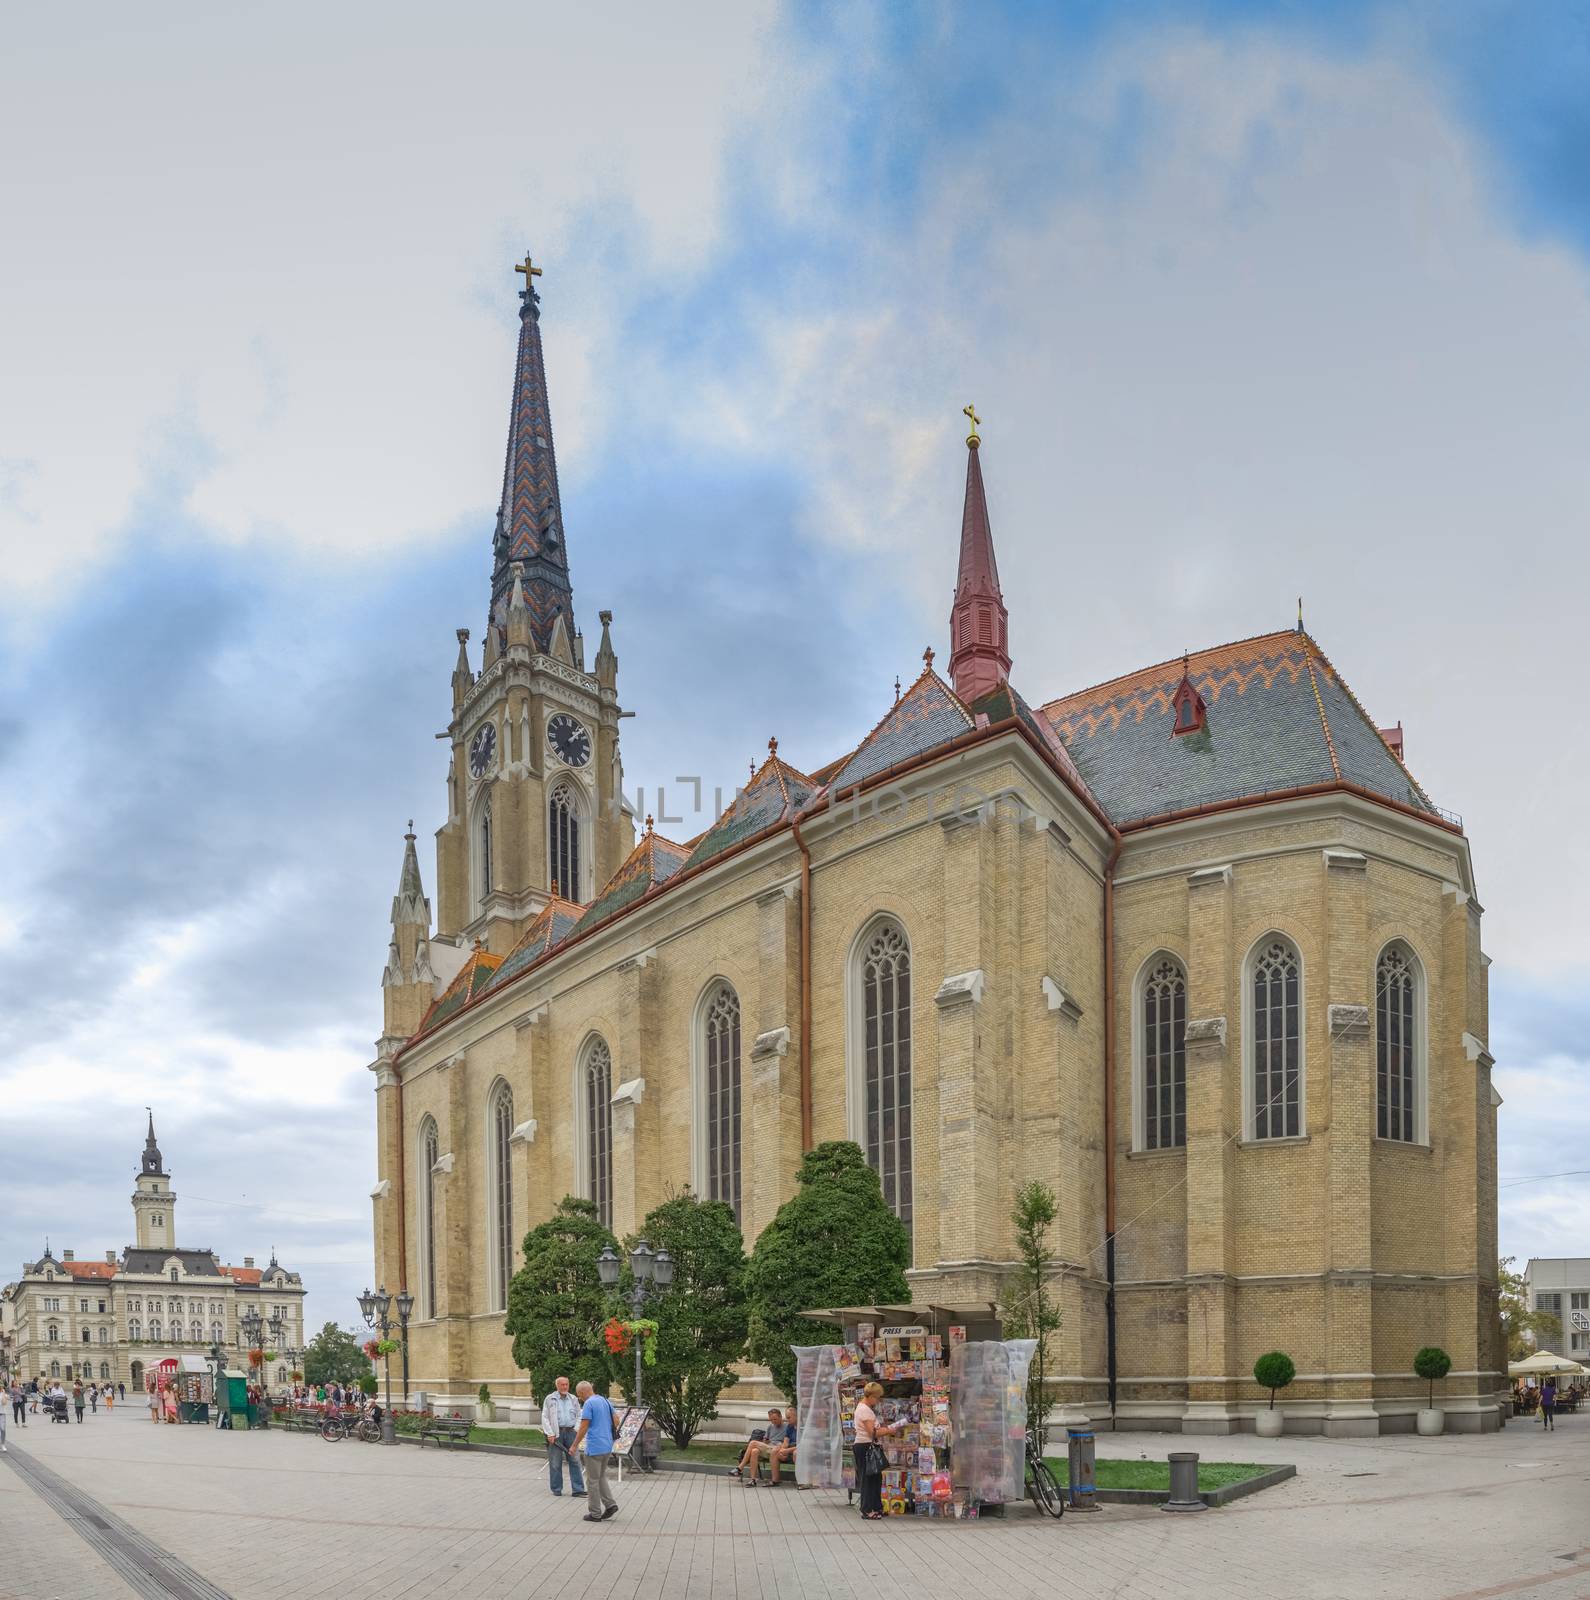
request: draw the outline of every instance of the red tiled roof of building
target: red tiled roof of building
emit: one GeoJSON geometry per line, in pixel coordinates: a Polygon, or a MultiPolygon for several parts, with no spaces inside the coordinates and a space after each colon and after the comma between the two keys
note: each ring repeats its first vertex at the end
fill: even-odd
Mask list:
{"type": "Polygon", "coordinates": [[[258,1286],[262,1279],[262,1269],[245,1267],[225,1266],[221,1270],[239,1284],[247,1286],[258,1286]]]}
{"type": "Polygon", "coordinates": [[[115,1263],[100,1261],[77,1261],[61,1262],[64,1271],[74,1279],[110,1279],[116,1275],[118,1268],[115,1263]]]}

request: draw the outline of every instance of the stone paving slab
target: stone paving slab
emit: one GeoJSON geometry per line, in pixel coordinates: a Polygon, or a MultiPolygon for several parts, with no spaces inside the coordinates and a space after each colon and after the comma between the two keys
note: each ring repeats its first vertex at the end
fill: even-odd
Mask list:
{"type": "MultiPolygon", "coordinates": [[[[1120,1506],[1054,1523],[1031,1514],[970,1524],[906,1519],[864,1525],[839,1494],[748,1491],[732,1480],[687,1474],[625,1475],[618,1519],[598,1527],[581,1522],[582,1502],[549,1495],[544,1462],[465,1452],[422,1452],[273,1432],[254,1435],[152,1425],[130,1412],[79,1428],[46,1430],[21,1442],[47,1465],[238,1600],[353,1600],[447,1595],[605,1600],[962,1600],[985,1595],[1169,1600],[1182,1597],[1480,1600],[1509,1595],[1548,1600],[1590,1595],[1590,1417],[1565,1419],[1555,1436],[1518,1422],[1499,1435],[1441,1440],[1199,1439],[1154,1435],[1100,1436],[1100,1454],[1136,1458],[1193,1446],[1207,1459],[1297,1463],[1299,1476],[1259,1496],[1191,1518],[1120,1506]]],[[[64,1541],[11,1538],[0,1543],[0,1595],[47,1595],[41,1562],[64,1541]]],[[[16,1474],[0,1472],[0,1484],[17,1493],[16,1474]]],[[[32,1505],[23,1524],[38,1527],[42,1511],[32,1505]]]]}

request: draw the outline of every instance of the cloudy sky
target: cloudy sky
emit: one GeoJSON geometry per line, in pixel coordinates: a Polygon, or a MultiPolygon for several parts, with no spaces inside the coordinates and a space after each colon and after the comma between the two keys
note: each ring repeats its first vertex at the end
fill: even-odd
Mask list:
{"type": "Polygon", "coordinates": [[[1590,461],[1590,9],[1576,3],[793,6],[396,4],[16,11],[0,63],[0,553],[0,1145],[0,1282],[50,1240],[94,1255],[125,1243],[145,1104],[154,1104],[186,1243],[284,1259],[311,1282],[311,1320],[349,1320],[368,1272],[372,1045],[404,821],[440,822],[454,627],[482,622],[517,312],[512,260],[536,253],[577,611],[615,610],[628,777],[679,810],[681,773],[730,786],[775,732],[790,760],[816,765],[870,726],[928,643],[944,648],[963,462],[961,405],[976,400],[1019,685],[1036,701],[1190,648],[1288,625],[1301,591],[1311,629],[1379,720],[1404,722],[1413,771],[1470,831],[1486,922],[1503,1122],[1502,1246],[1519,1257],[1590,1250],[1590,1178],[1515,1182],[1590,1164],[1590,946],[1585,667],[1590,461]]]}

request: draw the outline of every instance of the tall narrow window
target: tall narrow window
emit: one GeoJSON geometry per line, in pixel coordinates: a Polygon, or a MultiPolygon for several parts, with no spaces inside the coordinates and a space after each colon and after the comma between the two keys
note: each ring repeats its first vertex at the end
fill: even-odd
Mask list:
{"type": "Polygon", "coordinates": [[[491,893],[493,888],[492,813],[491,799],[489,793],[481,805],[478,824],[480,865],[479,870],[480,895],[482,899],[491,893]]]}
{"type": "Polygon", "coordinates": [[[611,1058],[608,1046],[599,1036],[588,1045],[582,1077],[584,1103],[586,1187],[587,1197],[595,1203],[603,1226],[612,1227],[612,1165],[611,1058]]]}
{"type": "Polygon", "coordinates": [[[1143,1147],[1149,1150],[1176,1148],[1186,1145],[1186,1070],[1185,1061],[1186,975],[1179,962],[1167,956],[1156,961],[1144,980],[1142,993],[1143,1147]]]}
{"type": "Polygon", "coordinates": [[[742,1124],[741,1055],[741,1010],[734,988],[719,984],[708,1001],[703,1015],[704,1033],[706,1197],[730,1204],[737,1221],[741,1218],[741,1128],[742,1124]]]}
{"type": "Polygon", "coordinates": [[[1257,1139],[1295,1137],[1301,1133],[1301,961],[1296,948],[1284,939],[1271,939],[1257,952],[1251,967],[1251,1025],[1253,1045],[1253,1137],[1257,1139]]]}
{"type": "Polygon", "coordinates": [[[909,947],[903,930],[893,922],[880,925],[860,952],[860,973],[866,1154],[869,1164],[878,1172],[885,1201],[909,1228],[912,1218],[912,1151],[911,992],[909,947]]]}
{"type": "Polygon", "coordinates": [[[488,1144],[487,1185],[490,1303],[493,1310],[506,1310],[508,1284],[513,1272],[513,1240],[511,1187],[511,1136],[514,1125],[513,1098],[509,1084],[499,1080],[488,1099],[488,1144]]]}
{"type": "Polygon", "coordinates": [[[435,1179],[434,1168],[440,1154],[437,1124],[428,1116],[422,1126],[420,1140],[421,1193],[420,1218],[420,1263],[421,1299],[420,1316],[433,1319],[437,1315],[435,1229],[435,1179]]]}
{"type": "Polygon", "coordinates": [[[1416,1139],[1415,968],[1409,953],[1399,945],[1390,945],[1380,954],[1376,976],[1377,1112],[1377,1131],[1380,1138],[1410,1142],[1416,1139]]]}
{"type": "Polygon", "coordinates": [[[550,882],[563,897],[576,901],[580,900],[580,813],[578,801],[568,781],[560,781],[555,786],[549,799],[549,848],[550,882]]]}

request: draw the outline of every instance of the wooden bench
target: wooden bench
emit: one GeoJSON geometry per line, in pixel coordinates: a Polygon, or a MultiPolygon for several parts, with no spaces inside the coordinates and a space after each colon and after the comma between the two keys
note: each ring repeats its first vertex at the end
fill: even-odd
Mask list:
{"type": "Polygon", "coordinates": [[[421,1448],[428,1439],[451,1445],[469,1445],[470,1422],[463,1418],[427,1416],[419,1423],[418,1436],[421,1448]]]}

